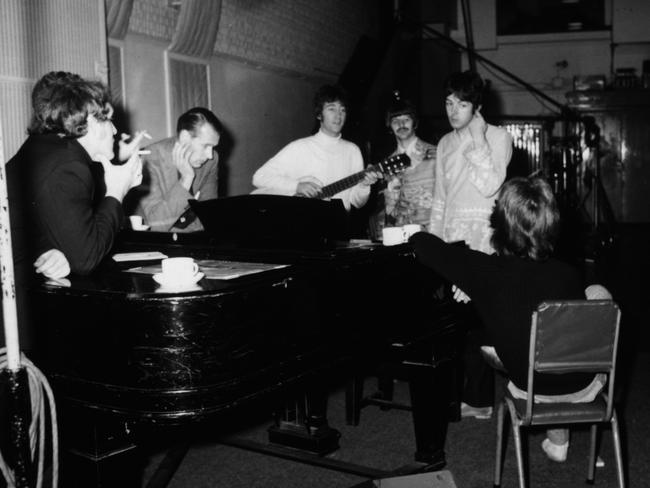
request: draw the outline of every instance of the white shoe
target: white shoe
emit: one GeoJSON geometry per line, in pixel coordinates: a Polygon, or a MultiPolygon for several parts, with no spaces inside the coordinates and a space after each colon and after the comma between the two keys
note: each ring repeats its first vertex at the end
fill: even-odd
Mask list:
{"type": "Polygon", "coordinates": [[[542,442],[541,446],[544,451],[549,459],[556,462],[566,462],[569,444],[568,440],[565,444],[559,445],[552,442],[547,438],[542,442]]]}
{"type": "Polygon", "coordinates": [[[486,407],[474,407],[461,401],[461,417],[465,418],[468,417],[473,417],[477,419],[490,419],[494,408],[490,406],[486,407]]]}

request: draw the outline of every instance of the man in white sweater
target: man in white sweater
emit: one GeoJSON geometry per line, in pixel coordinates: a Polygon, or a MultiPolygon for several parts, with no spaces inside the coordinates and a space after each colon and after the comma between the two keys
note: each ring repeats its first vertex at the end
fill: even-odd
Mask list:
{"type": "MultiPolygon", "coordinates": [[[[337,86],[325,85],[318,90],[314,99],[314,109],[316,118],[319,122],[319,129],[316,134],[291,142],[255,172],[252,183],[256,188],[255,193],[264,193],[284,195],[293,195],[314,198],[322,197],[322,189],[326,186],[360,172],[364,169],[363,159],[358,146],[341,138],[341,134],[346,118],[346,104],[345,93],[337,86]]],[[[367,171],[359,182],[333,196],[342,200],[346,209],[362,207],[368,200],[371,185],[381,178],[381,173],[374,171],[367,171]]]]}

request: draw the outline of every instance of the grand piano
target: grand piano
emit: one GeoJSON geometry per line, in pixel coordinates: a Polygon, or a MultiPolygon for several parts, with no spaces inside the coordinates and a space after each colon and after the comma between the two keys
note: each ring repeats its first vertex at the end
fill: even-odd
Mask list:
{"type": "MultiPolygon", "coordinates": [[[[36,363],[44,370],[53,386],[61,414],[62,441],[67,450],[87,462],[85,476],[77,465],[65,486],[125,486],[125,471],[115,469],[116,459],[123,459],[150,431],[191,429],[249,409],[274,409],[276,421],[270,430],[271,441],[324,454],[338,447],[338,432],[326,423],[326,385],[353,384],[381,363],[410,364],[416,373],[409,375],[416,442],[416,459],[429,468],[444,466],[444,443],[453,390],[453,374],[459,326],[443,280],[416,262],[409,244],[387,247],[372,242],[328,239],[294,248],[288,243],[225,242],[208,233],[182,234],[124,231],[114,252],[160,251],[169,256],[190,256],[199,260],[287,265],[231,279],[202,279],[194,289],[165,290],[147,274],[128,270],[160,262],[106,262],[90,277],[73,276],[65,283],[46,283],[33,289],[39,326],[36,363]],[[305,394],[307,411],[287,418],[286,399],[305,394]]],[[[350,390],[350,404],[360,400],[350,390]]]]}

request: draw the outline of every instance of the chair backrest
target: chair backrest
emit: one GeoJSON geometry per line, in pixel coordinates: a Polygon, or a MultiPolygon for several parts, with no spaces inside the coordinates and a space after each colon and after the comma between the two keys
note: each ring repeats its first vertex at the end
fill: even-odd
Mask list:
{"type": "Polygon", "coordinates": [[[542,302],[533,313],[532,320],[529,356],[527,418],[531,418],[532,410],[535,372],[560,374],[570,372],[607,373],[609,391],[607,418],[611,412],[620,319],[620,309],[613,300],[563,300],[542,302]]]}

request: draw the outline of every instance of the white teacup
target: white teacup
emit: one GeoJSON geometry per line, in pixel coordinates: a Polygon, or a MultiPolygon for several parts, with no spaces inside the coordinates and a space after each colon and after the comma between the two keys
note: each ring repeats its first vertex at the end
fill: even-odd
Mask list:
{"type": "Polygon", "coordinates": [[[138,215],[130,215],[129,218],[132,229],[136,230],[142,228],[144,224],[143,219],[143,217],[138,215]]]}
{"type": "Polygon", "coordinates": [[[170,281],[181,282],[189,281],[199,272],[199,266],[192,258],[188,257],[174,257],[161,260],[162,274],[164,278],[170,281]]]}
{"type": "Polygon", "coordinates": [[[407,240],[414,234],[421,231],[423,227],[419,224],[407,224],[403,226],[404,233],[406,237],[406,241],[407,240]]]}
{"type": "Polygon", "coordinates": [[[383,244],[387,246],[396,245],[403,243],[407,240],[403,227],[386,227],[382,229],[383,244]]]}

